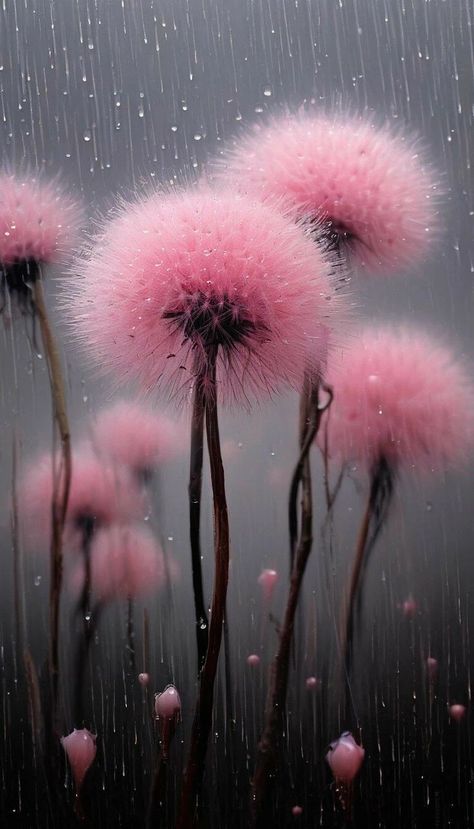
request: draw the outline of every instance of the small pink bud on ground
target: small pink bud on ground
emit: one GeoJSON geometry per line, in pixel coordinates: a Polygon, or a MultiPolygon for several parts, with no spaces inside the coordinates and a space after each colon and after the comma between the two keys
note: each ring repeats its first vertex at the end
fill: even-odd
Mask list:
{"type": "Polygon", "coordinates": [[[309,690],[313,690],[320,689],[321,687],[321,680],[315,676],[311,676],[306,679],[306,688],[309,690]]]}
{"type": "Polygon", "coordinates": [[[449,712],[450,718],[456,721],[456,722],[460,722],[464,717],[466,712],[466,707],[461,704],[454,704],[449,706],[449,712]]]}
{"type": "Polygon", "coordinates": [[[432,657],[428,657],[426,660],[426,668],[429,679],[432,680],[436,679],[438,672],[438,661],[432,657]]]}
{"type": "Polygon", "coordinates": [[[160,693],[155,696],[155,714],[157,719],[172,720],[179,718],[181,710],[181,702],[180,697],[176,688],[174,685],[170,684],[160,693]]]}
{"type": "Polygon", "coordinates": [[[279,576],[276,570],[270,569],[264,569],[258,578],[258,582],[262,589],[264,601],[268,604],[271,602],[279,576]]]}
{"type": "Polygon", "coordinates": [[[402,609],[403,615],[407,618],[413,618],[416,614],[418,608],[416,603],[412,596],[410,596],[404,601],[402,605],[402,609]]]}
{"type": "Polygon", "coordinates": [[[256,654],[250,654],[247,658],[247,662],[249,666],[254,667],[258,666],[260,663],[260,657],[256,654]]]}
{"type": "Polygon", "coordinates": [[[70,764],[74,779],[77,793],[80,791],[83,781],[88,770],[94,761],[96,754],[96,735],[92,735],[87,729],[75,729],[67,736],[61,738],[61,743],[70,764]]]}
{"type": "Polygon", "coordinates": [[[138,679],[139,683],[143,686],[147,686],[149,684],[150,678],[149,674],[147,673],[141,673],[138,675],[138,679]]]}
{"type": "Polygon", "coordinates": [[[301,815],[303,812],[303,808],[300,806],[298,805],[294,805],[292,809],[292,815],[296,817],[301,815]]]}
{"type": "Polygon", "coordinates": [[[336,780],[346,783],[352,782],[360,770],[365,754],[365,750],[356,743],[352,735],[348,732],[344,732],[339,739],[331,743],[326,759],[336,780]]]}

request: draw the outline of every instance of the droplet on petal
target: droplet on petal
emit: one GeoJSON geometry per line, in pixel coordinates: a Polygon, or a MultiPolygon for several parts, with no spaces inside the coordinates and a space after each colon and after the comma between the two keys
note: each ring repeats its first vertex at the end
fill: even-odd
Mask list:
{"type": "Polygon", "coordinates": [[[264,569],[258,578],[258,582],[262,589],[264,601],[268,604],[271,602],[274,592],[279,576],[276,570],[270,569],[264,569]]]}
{"type": "Polygon", "coordinates": [[[344,732],[339,739],[331,743],[327,754],[326,759],[336,780],[346,783],[353,781],[360,769],[364,759],[365,753],[365,749],[358,745],[350,732],[344,732]]]}
{"type": "Polygon", "coordinates": [[[140,673],[138,676],[138,680],[141,685],[146,687],[149,683],[150,677],[148,673],[140,673]]]}
{"type": "Polygon", "coordinates": [[[67,736],[61,738],[61,743],[66,754],[72,771],[75,783],[76,791],[79,794],[85,775],[95,759],[97,749],[96,746],[96,735],[91,734],[87,729],[75,729],[67,736]]]}
{"type": "Polygon", "coordinates": [[[180,697],[176,688],[174,685],[170,684],[160,693],[155,696],[155,714],[157,719],[173,720],[179,718],[181,711],[181,702],[180,697]]]}
{"type": "Polygon", "coordinates": [[[466,711],[466,706],[459,704],[454,704],[449,706],[449,714],[451,718],[457,722],[459,722],[464,718],[466,711]]]}
{"type": "Polygon", "coordinates": [[[250,654],[247,658],[247,662],[249,666],[254,667],[258,666],[260,663],[260,657],[256,654],[250,654]]]}

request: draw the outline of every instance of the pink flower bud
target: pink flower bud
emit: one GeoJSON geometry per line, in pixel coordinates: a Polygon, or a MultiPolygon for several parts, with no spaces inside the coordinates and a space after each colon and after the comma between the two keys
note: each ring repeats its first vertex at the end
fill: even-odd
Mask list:
{"type": "Polygon", "coordinates": [[[311,676],[306,679],[306,688],[309,690],[313,690],[320,689],[321,685],[321,680],[315,676],[311,676]]]}
{"type": "Polygon", "coordinates": [[[145,687],[149,684],[149,682],[150,678],[148,673],[140,673],[138,676],[138,680],[141,685],[145,687]]]}
{"type": "Polygon", "coordinates": [[[300,806],[298,805],[294,805],[292,809],[292,815],[296,817],[301,815],[303,812],[303,808],[300,806]]]}
{"type": "Polygon", "coordinates": [[[449,714],[451,718],[457,722],[461,721],[464,717],[466,712],[466,707],[461,704],[454,704],[449,706],[449,714]]]}
{"type": "Polygon", "coordinates": [[[175,720],[179,718],[181,711],[181,701],[177,690],[174,685],[169,684],[162,693],[157,694],[155,697],[155,714],[157,719],[171,720],[175,720]]]}
{"type": "Polygon", "coordinates": [[[86,774],[95,759],[96,753],[96,735],[92,735],[87,729],[74,730],[67,736],[61,738],[61,743],[70,764],[74,779],[77,793],[79,792],[86,774]]]}
{"type": "Polygon", "coordinates": [[[279,576],[276,570],[270,569],[264,569],[258,578],[258,582],[262,589],[263,597],[266,604],[270,604],[272,600],[274,592],[279,576]]]}
{"type": "Polygon", "coordinates": [[[417,605],[413,597],[409,596],[402,604],[402,609],[403,615],[407,618],[413,618],[418,610],[417,605]]]}
{"type": "Polygon", "coordinates": [[[250,654],[247,658],[247,662],[249,666],[253,667],[257,667],[260,663],[260,657],[256,654],[250,654]]]}
{"type": "Polygon", "coordinates": [[[426,668],[428,676],[431,682],[436,679],[438,672],[438,661],[432,657],[428,657],[426,660],[426,668]]]}
{"type": "Polygon", "coordinates": [[[339,739],[331,743],[326,759],[336,780],[346,783],[350,783],[355,778],[359,771],[363,762],[365,754],[365,750],[355,742],[354,738],[350,732],[344,732],[339,739]]]}

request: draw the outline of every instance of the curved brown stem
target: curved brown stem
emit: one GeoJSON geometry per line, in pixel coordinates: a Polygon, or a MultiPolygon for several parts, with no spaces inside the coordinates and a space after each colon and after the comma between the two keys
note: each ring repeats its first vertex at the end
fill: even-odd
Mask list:
{"type": "MultiPolygon", "coordinates": [[[[227,591],[229,560],[229,532],[224,473],[221,453],[216,398],[206,400],[206,429],[213,494],[215,570],[207,652],[200,676],[198,696],[192,728],[190,744],[184,778],[177,824],[177,829],[189,829],[193,826],[196,801],[203,777],[208,740],[212,721],[213,693],[223,629],[227,591]]],[[[215,389],[217,349],[209,355],[208,376],[211,382],[211,386],[215,389]]]]}
{"type": "Polygon", "coordinates": [[[310,389],[308,399],[308,408],[307,431],[299,461],[302,487],[301,524],[301,531],[292,569],[288,599],[283,624],[280,631],[279,646],[271,667],[270,680],[267,695],[263,733],[257,748],[256,766],[252,786],[252,826],[268,826],[266,812],[271,778],[278,764],[278,748],[285,710],[291,645],[298,602],[305,570],[312,546],[312,493],[309,449],[317,433],[323,413],[332,401],[332,392],[325,407],[319,407],[318,396],[319,383],[310,389]]]}
{"type": "Polygon", "coordinates": [[[205,417],[205,399],[203,377],[198,377],[195,383],[191,429],[190,468],[188,492],[189,498],[190,541],[191,551],[192,571],[198,663],[198,671],[201,670],[206,654],[208,638],[208,620],[205,605],[203,587],[201,556],[200,531],[202,482],[204,421],[205,417]]]}
{"type": "Polygon", "coordinates": [[[50,554],[49,637],[49,667],[51,686],[52,720],[53,728],[57,728],[57,715],[59,691],[59,628],[63,562],[62,543],[70,488],[72,468],[70,433],[67,412],[65,389],[58,349],[49,321],[41,278],[37,278],[32,285],[34,307],[38,316],[50,381],[54,420],[59,434],[61,447],[61,459],[58,467],[54,469],[53,484],[52,515],[52,532],[50,554]]]}
{"type": "Polygon", "coordinates": [[[307,373],[304,379],[303,388],[300,399],[300,419],[299,434],[300,454],[292,476],[290,487],[288,511],[290,546],[290,577],[293,570],[298,533],[297,505],[299,488],[302,481],[304,464],[318,431],[322,414],[329,408],[333,398],[333,390],[320,379],[315,380],[307,373]],[[328,399],[321,408],[319,404],[319,391],[321,387],[327,393],[328,399]],[[319,410],[319,418],[313,415],[319,410]]]}
{"type": "Polygon", "coordinates": [[[346,674],[350,673],[354,628],[354,620],[356,605],[359,600],[364,569],[367,564],[367,560],[385,520],[393,492],[393,470],[383,456],[374,465],[371,475],[370,490],[359,531],[349,584],[346,593],[341,620],[340,633],[340,644],[342,664],[346,674]]]}

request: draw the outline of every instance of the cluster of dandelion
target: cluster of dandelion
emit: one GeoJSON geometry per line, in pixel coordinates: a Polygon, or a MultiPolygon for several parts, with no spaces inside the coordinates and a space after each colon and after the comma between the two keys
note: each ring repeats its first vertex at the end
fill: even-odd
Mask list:
{"type": "MultiPolygon", "coordinates": [[[[286,605],[268,683],[264,728],[257,749],[250,802],[253,825],[266,826],[274,772],[279,762],[295,615],[314,535],[310,451],[317,443],[327,467],[334,458],[343,466],[355,461],[369,474],[368,500],[340,613],[341,676],[350,675],[355,616],[368,557],[386,519],[399,470],[441,469],[462,459],[473,445],[473,397],[471,376],[450,350],[425,333],[405,324],[356,328],[353,273],[392,275],[428,254],[439,231],[440,196],[435,173],[412,141],[360,118],[307,114],[277,118],[249,132],[211,165],[199,185],[172,192],[158,189],[122,204],[89,241],[63,281],[60,304],[74,340],[101,369],[125,381],[134,378],[147,393],[159,391],[184,409],[190,403],[189,524],[195,615],[198,692],[177,817],[179,829],[196,825],[214,703],[214,689],[226,612],[230,538],[218,415],[220,405],[241,405],[248,411],[253,403],[289,388],[300,393],[299,456],[295,465],[289,500],[290,578],[286,605]],[[201,569],[201,499],[204,446],[209,456],[214,518],[214,578],[209,618],[201,569]]],[[[91,444],[68,458],[68,482],[55,491],[55,457],[38,463],[18,504],[28,512],[30,525],[57,539],[51,548],[53,595],[58,613],[62,544],[81,553],[73,580],[79,593],[77,611],[86,621],[77,661],[82,666],[102,604],[118,596],[127,599],[162,582],[166,568],[159,546],[135,527],[153,464],[140,449],[140,439],[154,445],[153,430],[120,407],[101,416],[93,426],[91,444]],[[59,524],[53,505],[60,503],[59,524]],[[129,442],[123,435],[133,423],[129,442]]],[[[3,297],[21,296],[20,308],[33,308],[40,264],[50,256],[27,239],[1,251],[3,297]]],[[[170,740],[180,709],[179,696],[172,685],[156,702],[163,743],[150,798],[149,824],[159,821],[170,740]]],[[[344,807],[349,809],[351,784],[361,765],[365,751],[345,732],[327,754],[344,807]]],[[[83,668],[77,668],[74,725],[77,732],[84,727],[83,668]]],[[[67,755],[93,758],[92,745],[81,731],[79,747],[67,755]]],[[[338,491],[327,486],[327,508],[331,512],[338,491]]],[[[55,653],[56,621],[50,635],[55,653]]],[[[79,761],[78,786],[85,772],[79,761]]],[[[350,718],[343,704],[343,721],[350,718]]]]}

